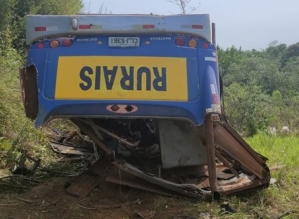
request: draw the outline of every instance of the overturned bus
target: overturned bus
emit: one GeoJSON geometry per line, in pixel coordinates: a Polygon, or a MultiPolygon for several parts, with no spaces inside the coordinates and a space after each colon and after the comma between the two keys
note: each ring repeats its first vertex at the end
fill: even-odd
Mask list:
{"type": "Polygon", "coordinates": [[[27,118],[34,119],[37,127],[43,126],[53,118],[68,118],[105,153],[116,168],[133,177],[139,178],[160,188],[199,199],[207,199],[223,194],[232,194],[269,187],[270,172],[266,164],[266,158],[254,151],[234,129],[228,125],[221,107],[221,89],[222,83],[219,76],[217,53],[213,40],[214,30],[208,14],[174,15],[168,16],[146,15],[78,15],[68,16],[28,15],[26,22],[26,42],[28,46],[28,54],[26,66],[20,70],[20,76],[23,99],[27,118]]]}

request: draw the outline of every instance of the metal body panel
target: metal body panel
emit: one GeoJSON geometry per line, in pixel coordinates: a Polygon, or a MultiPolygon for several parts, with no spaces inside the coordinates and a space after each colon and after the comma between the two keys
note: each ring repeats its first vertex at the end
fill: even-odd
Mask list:
{"type": "Polygon", "coordinates": [[[92,35],[118,33],[122,34],[125,33],[142,34],[159,33],[163,34],[172,33],[181,33],[197,35],[211,42],[211,28],[209,14],[197,14],[193,15],[170,15],[166,16],[152,15],[68,15],[70,16],[62,15],[61,16],[55,15],[30,15],[26,16],[26,40],[27,46],[37,40],[47,37],[51,37],[73,35],[92,35]]]}
{"type": "MultiPolygon", "coordinates": [[[[31,45],[27,60],[27,66],[34,65],[36,68],[38,76],[38,87],[40,92],[38,94],[39,108],[36,122],[36,126],[42,126],[50,119],[54,117],[103,117],[115,117],[132,118],[141,117],[185,119],[190,121],[196,125],[202,124],[207,109],[212,109],[213,103],[213,97],[210,85],[215,85],[218,110],[220,110],[220,99],[218,85],[218,72],[216,60],[216,55],[214,46],[210,44],[209,48],[205,49],[200,47],[205,41],[198,39],[198,48],[180,47],[176,46],[174,42],[178,34],[168,35],[140,36],[141,42],[141,46],[137,48],[112,48],[107,45],[108,36],[96,36],[93,41],[82,41],[82,39],[89,39],[88,35],[75,37],[72,46],[66,48],[62,47],[54,48],[49,47],[49,40],[43,41],[45,48],[39,49],[36,44],[31,45]],[[186,101],[176,100],[176,94],[167,96],[173,98],[168,100],[164,99],[159,100],[160,94],[156,95],[157,99],[130,99],[130,95],[124,96],[120,94],[118,99],[108,98],[79,98],[71,98],[57,99],[55,95],[57,91],[57,75],[60,57],[74,58],[76,63],[81,63],[82,67],[90,65],[94,69],[96,68],[95,63],[82,62],[78,61],[77,57],[91,57],[95,58],[100,57],[116,58],[123,57],[128,59],[128,65],[132,64],[136,57],[164,59],[172,58],[182,59],[186,59],[186,72],[172,71],[171,74],[185,74],[187,84],[186,87],[188,95],[186,101]],[[130,105],[138,106],[138,110],[124,114],[120,114],[107,110],[107,106],[115,104],[130,105]],[[145,45],[145,41],[150,41],[150,45],[145,45]],[[101,45],[96,44],[101,41],[101,45]]],[[[65,93],[73,93],[68,89],[80,76],[80,69],[73,70],[72,61],[70,64],[64,67],[67,76],[61,89],[65,89],[65,93]]],[[[193,36],[185,36],[186,40],[191,39],[193,36]]],[[[122,67],[116,60],[115,66],[122,67]]],[[[156,63],[147,61],[153,67],[156,63]]],[[[98,66],[102,66],[106,63],[99,63],[98,66]]],[[[173,87],[180,88],[179,84],[173,87]]],[[[117,80],[114,84],[120,83],[117,80]]],[[[166,83],[173,83],[171,80],[166,83]]],[[[134,80],[134,84],[139,83],[134,80]]]]}
{"type": "Polygon", "coordinates": [[[207,164],[207,152],[206,147],[203,146],[200,138],[198,133],[195,128],[189,123],[185,121],[159,120],[159,131],[161,152],[162,166],[164,168],[170,168],[188,166],[197,166],[207,164]]]}

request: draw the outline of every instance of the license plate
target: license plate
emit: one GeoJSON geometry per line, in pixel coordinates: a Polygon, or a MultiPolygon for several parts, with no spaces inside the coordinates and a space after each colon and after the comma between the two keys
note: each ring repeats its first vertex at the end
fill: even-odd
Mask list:
{"type": "Polygon", "coordinates": [[[109,46],[114,47],[138,47],[140,44],[140,38],[138,37],[109,37],[109,46]]]}

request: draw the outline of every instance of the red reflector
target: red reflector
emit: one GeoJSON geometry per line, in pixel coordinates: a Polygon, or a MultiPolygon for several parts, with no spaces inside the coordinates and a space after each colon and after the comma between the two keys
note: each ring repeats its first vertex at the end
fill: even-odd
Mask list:
{"type": "Polygon", "coordinates": [[[91,29],[91,25],[79,25],[79,29],[91,29]]]}
{"type": "Polygon", "coordinates": [[[202,47],[206,49],[209,48],[209,43],[205,42],[202,44],[202,47]]]}
{"type": "Polygon", "coordinates": [[[143,25],[143,29],[151,29],[155,28],[155,25],[147,24],[148,25],[143,25]]]}
{"type": "Polygon", "coordinates": [[[175,39],[175,44],[178,46],[184,46],[185,42],[184,38],[180,37],[179,37],[175,39]]]}
{"type": "Polygon", "coordinates": [[[72,45],[72,40],[70,39],[65,39],[62,41],[62,45],[65,47],[68,47],[72,45]]]}
{"type": "Polygon", "coordinates": [[[44,43],[39,43],[38,42],[37,47],[40,49],[44,48],[45,44],[44,46],[44,43]]]}
{"type": "Polygon", "coordinates": [[[112,107],[111,105],[111,110],[114,111],[118,111],[119,109],[118,105],[113,105],[112,107]]]}
{"type": "Polygon", "coordinates": [[[192,25],[192,29],[203,29],[203,25],[192,25]]]}
{"type": "Polygon", "coordinates": [[[46,27],[35,27],[35,31],[46,31],[46,27]]]}
{"type": "Polygon", "coordinates": [[[216,94],[212,94],[212,97],[213,101],[212,99],[213,104],[217,104],[218,103],[218,99],[216,94]]]}

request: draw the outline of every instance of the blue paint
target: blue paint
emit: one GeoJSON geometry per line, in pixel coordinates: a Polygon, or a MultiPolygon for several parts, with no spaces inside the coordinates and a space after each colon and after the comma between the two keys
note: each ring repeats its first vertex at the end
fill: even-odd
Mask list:
{"type": "MultiPolygon", "coordinates": [[[[39,103],[39,109],[38,116],[36,120],[36,126],[41,126],[49,119],[53,117],[79,116],[96,117],[123,117],[127,118],[140,117],[153,117],[184,118],[199,126],[202,123],[207,109],[211,108],[212,100],[212,96],[210,84],[214,84],[216,89],[218,101],[220,100],[219,91],[219,83],[218,66],[215,61],[206,61],[205,57],[215,58],[216,53],[215,48],[211,43],[208,49],[202,48],[203,40],[198,38],[198,48],[188,48],[187,41],[193,37],[185,36],[186,44],[182,47],[176,46],[174,41],[177,35],[152,35],[150,36],[139,36],[141,40],[141,45],[137,48],[117,48],[108,46],[108,36],[100,36],[94,37],[82,36],[74,38],[73,45],[69,47],[50,48],[48,39],[44,41],[45,48],[39,50],[36,44],[31,45],[28,55],[27,61],[27,65],[35,65],[38,73],[39,103]],[[55,90],[57,66],[59,56],[138,56],[161,57],[187,57],[188,80],[188,101],[184,102],[164,101],[136,101],[114,100],[54,100],[55,90]],[[112,104],[129,104],[139,106],[136,112],[125,114],[116,114],[106,110],[106,106],[112,104]],[[171,40],[149,40],[154,37],[166,37],[171,40]],[[150,45],[145,45],[144,41],[151,41],[150,45]],[[102,41],[101,45],[97,45],[97,41],[102,41]],[[91,38],[96,40],[86,41],[91,38]]],[[[75,77],[79,77],[79,72],[74,72],[75,77]]]]}

